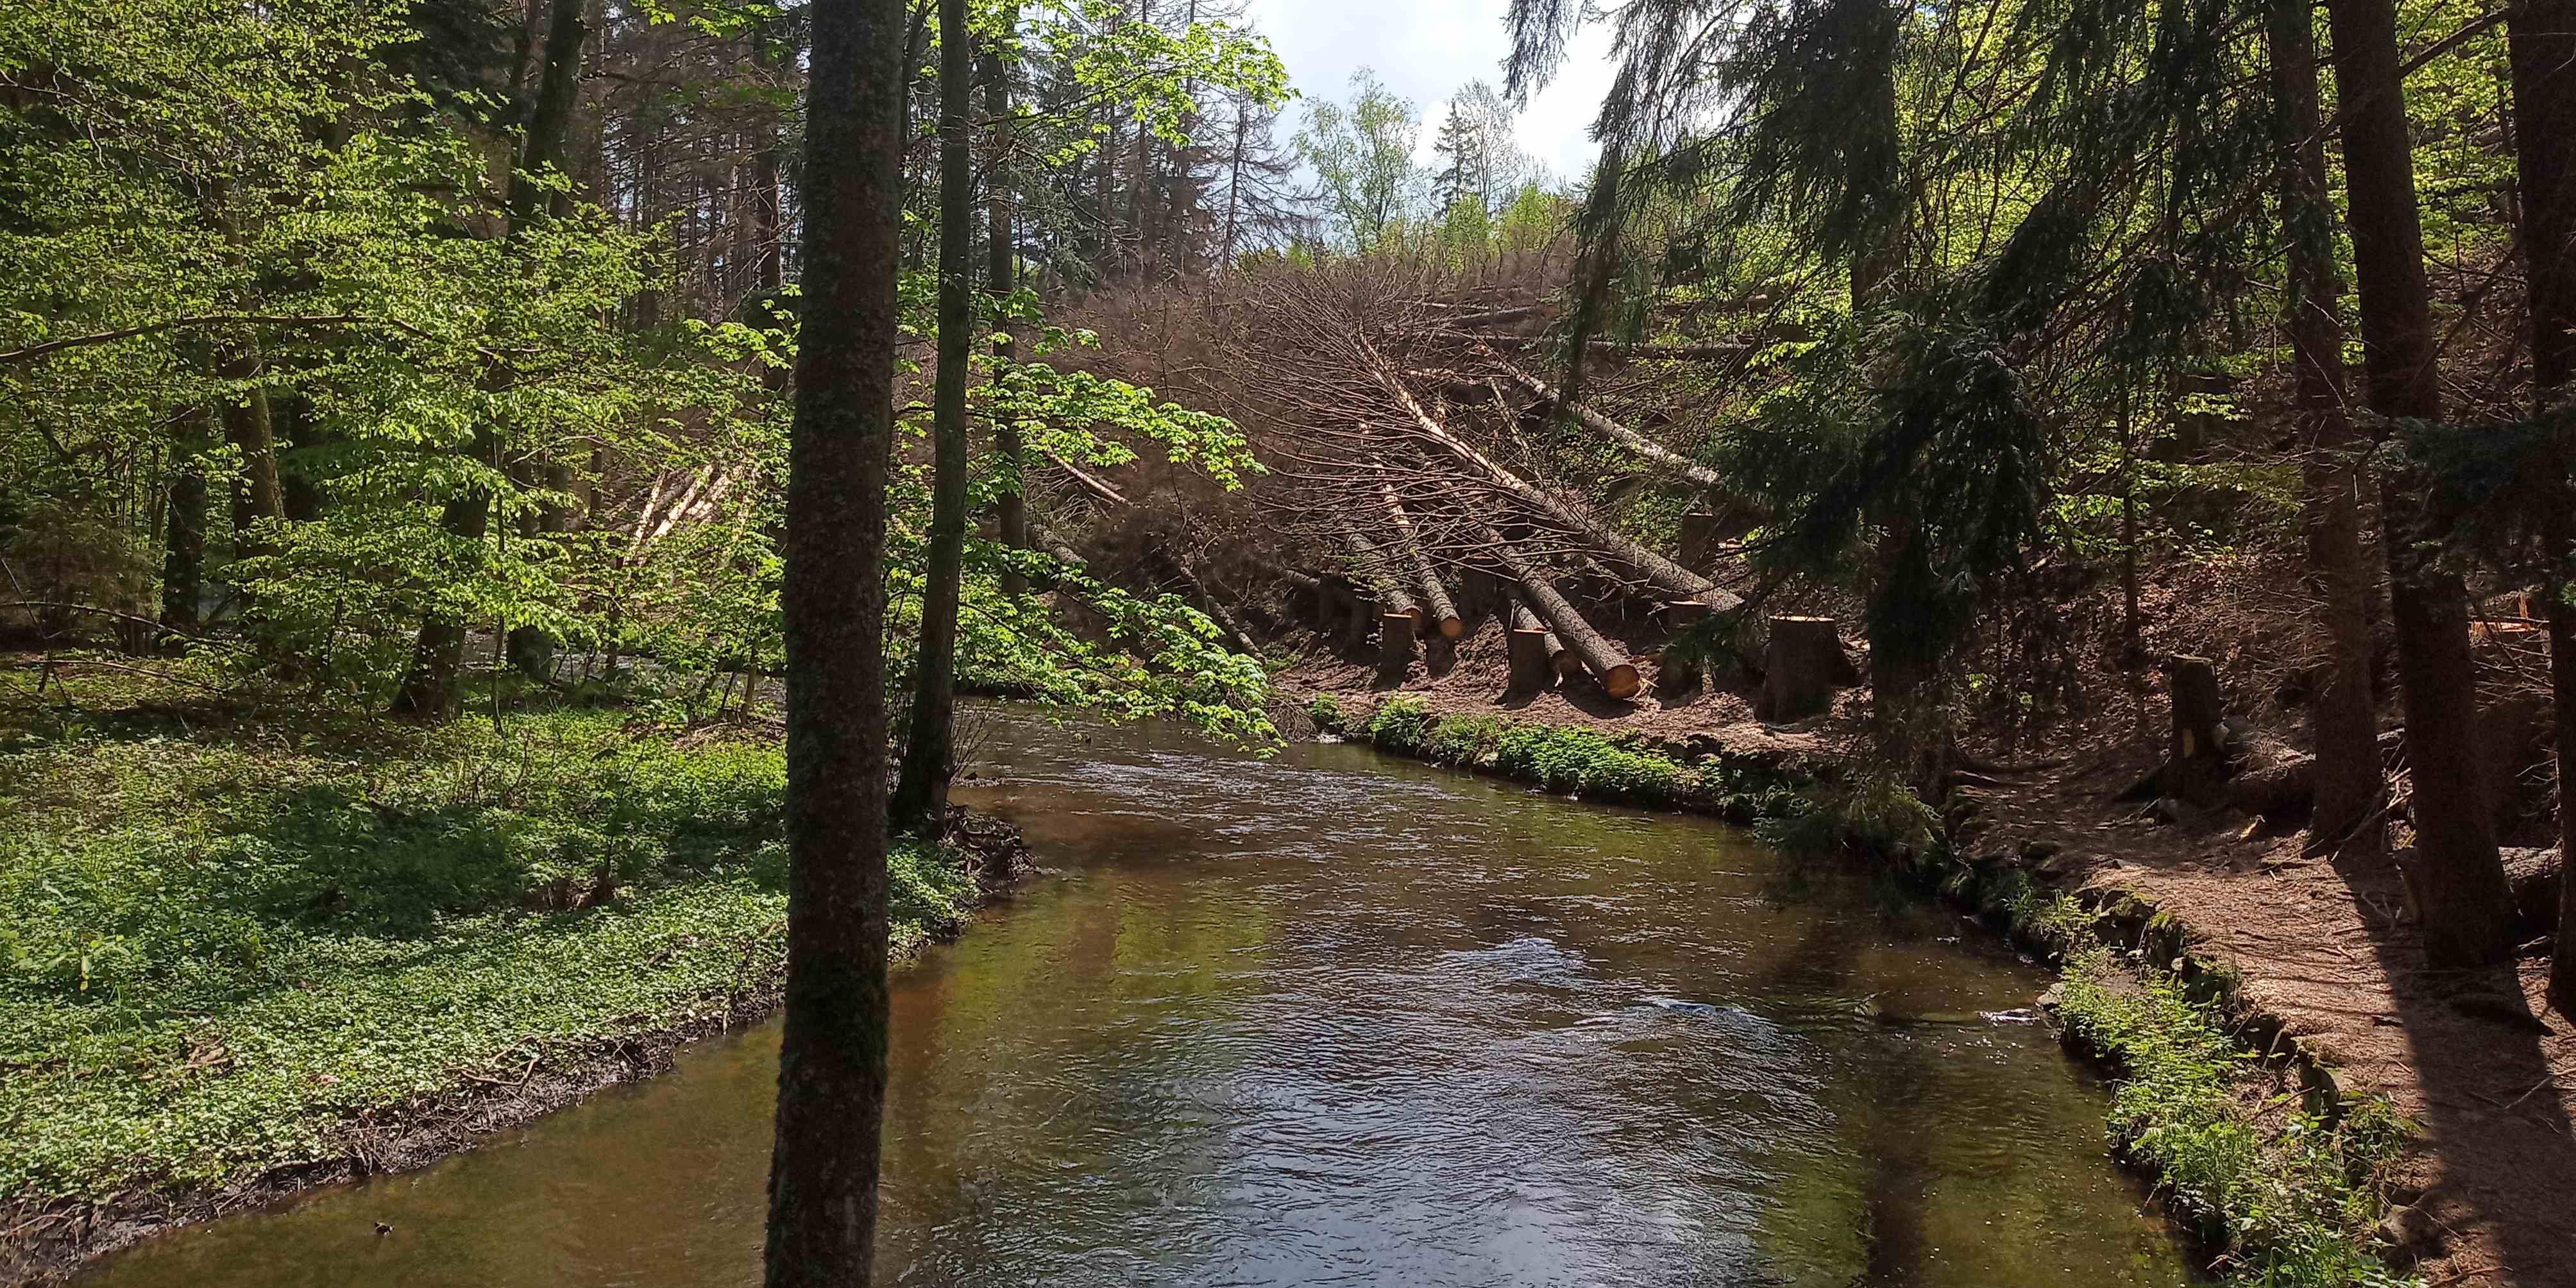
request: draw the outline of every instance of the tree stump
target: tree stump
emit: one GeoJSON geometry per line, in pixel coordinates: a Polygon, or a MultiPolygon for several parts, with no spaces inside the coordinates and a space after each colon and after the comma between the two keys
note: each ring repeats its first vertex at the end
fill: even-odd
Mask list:
{"type": "Polygon", "coordinates": [[[2204,755],[2216,755],[2224,740],[2222,699],[2212,663],[2204,658],[2177,654],[2169,662],[2169,686],[2172,720],[2168,756],[2179,763],[2204,755]]]}
{"type": "Polygon", "coordinates": [[[1763,685],[1756,704],[1756,717],[1768,723],[1788,723],[1831,711],[1836,690],[1851,676],[1851,663],[1842,648],[1835,619],[1827,617],[1771,616],[1763,685]]]}
{"type": "MultiPolygon", "coordinates": [[[[1659,655],[1657,686],[1662,693],[1675,694],[1696,690],[1702,681],[1703,673],[1699,658],[1685,650],[1677,652],[1669,646],[1659,655]]],[[[1671,635],[1677,639],[1686,636],[1708,618],[1713,611],[1708,604],[1695,601],[1671,601],[1662,605],[1662,615],[1671,635]]]]}
{"type": "Polygon", "coordinates": [[[1717,516],[1710,512],[1694,510],[1684,514],[1680,521],[1678,539],[1678,562],[1685,568],[1695,572],[1705,571],[1716,548],[1717,516]]]}
{"type": "Polygon", "coordinates": [[[1383,613],[1379,619],[1379,675],[1382,680],[1401,681],[1408,672],[1415,655],[1415,640],[1419,629],[1417,617],[1401,611],[1383,613]]]}
{"type": "Polygon", "coordinates": [[[1562,649],[1551,650],[1552,634],[1543,628],[1535,629],[1513,628],[1508,635],[1508,666],[1507,693],[1522,694],[1543,690],[1555,684],[1559,676],[1553,657],[1562,649]]]}

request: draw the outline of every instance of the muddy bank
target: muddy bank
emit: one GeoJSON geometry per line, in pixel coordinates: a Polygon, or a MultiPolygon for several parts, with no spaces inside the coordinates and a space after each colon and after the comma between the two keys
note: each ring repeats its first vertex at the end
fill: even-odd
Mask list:
{"type": "MultiPolygon", "coordinates": [[[[219,1188],[133,1188],[101,1202],[56,1199],[20,1201],[0,1217],[0,1281],[33,1284],[58,1283],[95,1259],[178,1227],[287,1201],[319,1188],[418,1168],[612,1088],[669,1070],[677,1050],[692,1042],[759,1022],[777,1009],[783,979],[783,957],[745,951],[740,971],[724,990],[689,999],[673,1009],[673,1017],[610,1037],[546,1047],[521,1068],[496,1078],[467,1073],[442,1090],[395,1106],[334,1120],[325,1127],[326,1148],[310,1160],[272,1168],[246,1183],[219,1188]]],[[[1007,897],[1013,886],[1035,872],[1019,829],[997,819],[964,813],[947,840],[974,880],[978,908],[1007,897]]],[[[963,933],[969,918],[959,915],[925,927],[929,942],[943,942],[963,933]]],[[[780,938],[773,925],[761,937],[780,938]]]]}

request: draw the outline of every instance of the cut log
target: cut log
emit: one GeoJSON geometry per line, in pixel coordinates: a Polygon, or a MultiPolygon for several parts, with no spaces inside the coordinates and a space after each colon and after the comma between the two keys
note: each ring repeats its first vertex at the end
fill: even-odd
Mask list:
{"type": "Polygon", "coordinates": [[[1773,723],[1793,722],[1831,711],[1837,687],[1846,679],[1850,667],[1833,617],[1785,616],[1770,617],[1763,685],[1756,704],[1757,718],[1773,723]]]}
{"type": "Polygon", "coordinates": [[[1116,487],[1075,465],[1050,449],[1045,453],[1050,461],[1065,471],[1090,494],[1103,503],[1122,508],[1131,503],[1116,487]]]}
{"type": "Polygon", "coordinates": [[[1591,627],[1573,606],[1552,587],[1543,571],[1502,540],[1497,533],[1488,537],[1494,556],[1517,582],[1530,607],[1553,629],[1568,651],[1575,655],[1604,692],[1617,699],[1632,698],[1642,687],[1638,670],[1623,653],[1591,627]]]}
{"type": "Polygon", "coordinates": [[[1340,530],[1353,559],[1353,576],[1374,595],[1382,612],[1404,614],[1419,626],[1424,616],[1422,609],[1396,578],[1390,575],[1385,555],[1355,528],[1345,523],[1340,530]]]}
{"type": "Polygon", "coordinates": [[[1653,587],[1674,599],[1696,599],[1722,612],[1733,611],[1743,601],[1707,579],[1625,537],[1556,496],[1523,479],[1451,433],[1415,399],[1389,367],[1372,353],[1372,377],[1404,408],[1423,437],[1469,466],[1482,481],[1507,493],[1577,536],[1605,555],[1634,570],[1653,587]]]}
{"type": "Polygon", "coordinates": [[[1413,660],[1418,626],[1415,618],[1402,612],[1388,612],[1381,615],[1378,628],[1379,648],[1379,675],[1382,680],[1400,682],[1408,672],[1413,660]]]}
{"type": "Polygon", "coordinates": [[[2296,814],[2307,810],[2312,803],[2315,790],[2315,763],[2313,757],[2303,755],[2263,769],[2245,772],[2230,780],[2227,786],[2227,802],[2230,807],[2252,815],[2270,817],[2296,814]]]}
{"type": "Polygon", "coordinates": [[[1440,319],[1441,324],[1453,328],[1470,328],[1488,326],[1503,326],[1546,314],[1548,306],[1541,304],[1457,315],[1440,319]]]}
{"type": "MultiPolygon", "coordinates": [[[[1716,471],[1686,458],[1641,433],[1579,402],[1567,406],[1580,423],[1632,452],[1659,470],[1703,488],[1724,488],[1725,480],[1716,471]]],[[[1541,398],[1553,402],[1561,401],[1558,391],[1542,379],[1505,360],[1488,347],[1479,345],[1477,350],[1499,364],[1510,379],[1541,398]]]]}
{"type": "Polygon", "coordinates": [[[1435,626],[1441,635],[1454,640],[1464,636],[1464,624],[1451,595],[1438,577],[1398,496],[1391,486],[1382,489],[1390,521],[1394,528],[1398,555],[1410,566],[1428,612],[1426,624],[1435,626]]]}
{"type": "Polygon", "coordinates": [[[1514,630],[1533,630],[1541,633],[1548,664],[1558,677],[1569,680],[1581,677],[1585,672],[1581,661],[1531,608],[1515,582],[1512,594],[1512,626],[1514,630]]]}

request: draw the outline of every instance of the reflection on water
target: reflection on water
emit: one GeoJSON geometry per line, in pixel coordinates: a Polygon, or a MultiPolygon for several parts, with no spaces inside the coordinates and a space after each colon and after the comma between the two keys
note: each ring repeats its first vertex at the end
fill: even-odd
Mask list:
{"type": "MultiPolygon", "coordinates": [[[[1339,747],[1299,747],[1267,763],[1216,754],[1165,733],[1073,733],[1003,713],[968,799],[1021,822],[1042,861],[1066,869],[897,979],[880,1269],[901,1284],[1413,1284],[2181,1285],[2182,1260],[2100,1149],[2100,1100],[2041,1028],[1983,1023],[1978,1013],[2026,1005],[2043,976],[1959,931],[1956,919],[1831,866],[1791,865],[1716,825],[1590,807],[1339,747]]],[[[690,1052],[671,1076],[609,1095],[445,1164],[162,1239],[105,1266],[99,1285],[709,1285],[757,1283],[775,1053],[774,1025],[690,1052]]]]}

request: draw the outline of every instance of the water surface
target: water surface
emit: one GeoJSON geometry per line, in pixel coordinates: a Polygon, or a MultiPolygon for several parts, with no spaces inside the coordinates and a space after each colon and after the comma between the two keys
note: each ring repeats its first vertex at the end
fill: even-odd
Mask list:
{"type": "MultiPolygon", "coordinates": [[[[1223,755],[1167,731],[1060,731],[1017,712],[979,714],[982,784],[961,794],[1024,825],[1041,862],[1062,868],[896,979],[880,1276],[907,1285],[1129,1284],[2170,1286],[2189,1282],[2178,1251],[2101,1148],[2101,1096],[2043,1029],[1979,1016],[2028,1005],[2046,977],[1946,914],[1837,864],[1783,860],[1721,825],[1583,805],[1340,746],[1299,746],[1268,762],[1223,755]]],[[[95,1285],[697,1286],[757,1284],[777,1041],[774,1024],[686,1052],[672,1074],[595,1100],[436,1166],[159,1239],[103,1266],[95,1285]]]]}

